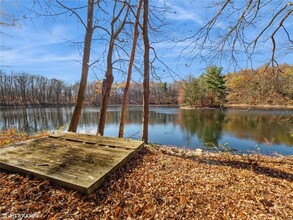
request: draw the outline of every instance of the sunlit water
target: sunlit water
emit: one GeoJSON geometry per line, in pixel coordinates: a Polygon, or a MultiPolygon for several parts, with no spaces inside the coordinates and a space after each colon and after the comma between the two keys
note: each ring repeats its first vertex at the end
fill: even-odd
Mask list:
{"type": "MultiPolygon", "coordinates": [[[[149,142],[154,143],[190,148],[208,148],[219,147],[215,149],[228,150],[232,148],[242,153],[249,153],[254,152],[271,155],[275,153],[286,155],[293,155],[293,112],[289,111],[229,110],[224,111],[216,110],[185,110],[174,107],[151,107],[150,112],[149,135],[149,142]]],[[[43,130],[67,130],[67,128],[74,108],[31,108],[23,109],[20,108],[16,109],[0,109],[0,129],[12,127],[32,133],[43,130]]],[[[129,107],[125,129],[124,137],[136,139],[140,139],[141,135],[142,122],[142,107],[129,107]]],[[[83,111],[77,132],[95,134],[97,129],[97,121],[99,108],[91,107],[87,107],[83,111]]],[[[110,107],[107,116],[107,123],[104,135],[117,137],[121,112],[119,107],[110,107]]]]}

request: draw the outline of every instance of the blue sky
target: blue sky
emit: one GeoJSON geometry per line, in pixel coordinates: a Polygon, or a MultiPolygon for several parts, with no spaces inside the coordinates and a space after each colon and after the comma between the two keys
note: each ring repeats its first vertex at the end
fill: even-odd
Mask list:
{"type": "MultiPolygon", "coordinates": [[[[32,0],[1,0],[1,11],[5,14],[19,16],[26,15],[26,19],[21,19],[16,27],[0,26],[1,54],[1,69],[7,72],[25,72],[63,80],[67,82],[75,82],[79,80],[81,71],[82,47],[72,42],[81,42],[84,37],[84,29],[74,16],[65,15],[57,17],[36,17],[35,13],[27,11],[32,7],[32,0]]],[[[214,15],[220,6],[221,1],[209,0],[199,0],[195,1],[187,0],[161,0],[159,1],[151,1],[151,4],[158,6],[166,5],[170,12],[159,15],[167,24],[158,33],[151,33],[151,42],[159,57],[174,73],[170,73],[165,66],[156,61],[156,73],[160,76],[162,81],[170,81],[174,79],[185,78],[190,74],[200,75],[209,64],[215,64],[223,67],[224,72],[231,71],[252,66],[257,67],[263,65],[269,58],[271,54],[271,47],[270,40],[264,38],[257,50],[252,62],[248,63],[240,44],[237,45],[237,57],[239,67],[231,64],[230,52],[229,47],[225,44],[223,59],[216,57],[211,61],[209,59],[214,46],[210,41],[202,51],[202,56],[197,56],[199,45],[195,44],[194,39],[179,40],[190,36],[207,22],[210,17],[214,15]]],[[[104,58],[104,51],[106,47],[106,42],[98,39],[104,33],[100,32],[93,37],[98,40],[93,44],[92,62],[99,60],[96,67],[91,69],[89,73],[89,80],[102,79],[105,71],[104,58]]],[[[230,23],[240,17],[239,13],[231,13],[232,9],[241,7],[246,1],[238,1],[215,25],[210,37],[215,40],[219,34],[228,32],[230,23]]],[[[258,26],[250,29],[244,33],[247,39],[252,39],[267,22],[275,12],[273,8],[281,8],[287,1],[272,0],[265,10],[258,20],[258,26]]],[[[293,64],[293,46],[287,39],[283,31],[277,35],[278,43],[277,58],[279,63],[293,64]]],[[[86,5],[86,0],[77,1],[63,1],[67,6],[86,5]]],[[[285,23],[288,32],[293,33],[292,13],[285,23]]],[[[120,81],[126,77],[120,72],[114,70],[115,80],[120,81]]],[[[109,17],[103,15],[100,19],[106,19],[100,23],[108,28],[109,17]]],[[[86,10],[80,10],[80,15],[84,19],[86,15],[86,10]]],[[[138,66],[142,60],[142,56],[139,52],[137,59],[138,66]]],[[[135,72],[135,80],[141,80],[140,74],[135,72]]],[[[153,20],[151,22],[156,25],[159,21],[153,20]]],[[[129,50],[129,45],[124,48],[129,50]]],[[[54,8],[55,12],[60,9],[54,8]]],[[[111,3],[107,6],[111,8],[111,3]]],[[[274,25],[278,25],[279,20],[274,25]]]]}

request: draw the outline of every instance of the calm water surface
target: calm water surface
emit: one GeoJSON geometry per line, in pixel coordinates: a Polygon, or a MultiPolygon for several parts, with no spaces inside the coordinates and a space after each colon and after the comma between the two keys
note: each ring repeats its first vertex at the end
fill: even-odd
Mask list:
{"type": "MultiPolygon", "coordinates": [[[[149,135],[149,142],[189,148],[212,148],[217,146],[223,149],[229,149],[231,147],[239,152],[247,153],[252,152],[256,152],[268,155],[278,153],[285,155],[293,155],[293,111],[268,111],[252,110],[248,111],[240,110],[227,110],[223,112],[219,110],[186,110],[169,107],[151,107],[150,112],[149,135]]],[[[32,133],[43,130],[67,130],[68,125],[74,108],[28,108],[26,109],[0,109],[0,129],[12,127],[32,133]]],[[[125,137],[140,139],[141,135],[142,119],[142,107],[129,107],[125,129],[125,137]]],[[[78,132],[95,134],[97,129],[97,121],[99,109],[94,107],[88,107],[83,110],[78,132]]],[[[121,113],[119,107],[110,107],[108,113],[105,135],[110,136],[117,136],[121,113]]]]}

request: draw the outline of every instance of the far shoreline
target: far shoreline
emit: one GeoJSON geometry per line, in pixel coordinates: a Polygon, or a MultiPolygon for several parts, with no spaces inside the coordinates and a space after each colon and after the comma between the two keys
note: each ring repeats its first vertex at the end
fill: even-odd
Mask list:
{"type": "MultiPolygon", "coordinates": [[[[233,109],[248,110],[289,110],[289,111],[293,110],[293,105],[257,105],[239,104],[227,104],[223,106],[222,109],[233,109]]],[[[191,109],[189,110],[196,109],[220,109],[222,108],[216,107],[201,107],[197,108],[197,107],[184,106],[180,106],[180,109],[191,109]]]]}
{"type": "MultiPolygon", "coordinates": [[[[198,110],[213,109],[229,109],[250,110],[285,110],[292,111],[293,109],[293,105],[266,105],[260,104],[256,105],[242,104],[225,104],[222,108],[218,107],[197,107],[185,106],[181,106],[178,104],[150,104],[150,107],[175,107],[181,109],[189,110],[193,110],[198,109],[198,110]]],[[[39,105],[35,104],[33,105],[8,105],[0,106],[0,110],[3,109],[3,110],[8,109],[32,108],[47,108],[70,107],[74,107],[74,104],[59,104],[55,105],[51,104],[44,104],[46,105],[41,104],[39,105]]],[[[142,105],[140,104],[128,104],[128,107],[142,107],[142,105]]],[[[84,107],[95,107],[100,108],[100,106],[96,105],[90,105],[86,103],[85,102],[84,107]]],[[[120,107],[123,105],[121,104],[110,104],[109,107],[120,107]]]]}

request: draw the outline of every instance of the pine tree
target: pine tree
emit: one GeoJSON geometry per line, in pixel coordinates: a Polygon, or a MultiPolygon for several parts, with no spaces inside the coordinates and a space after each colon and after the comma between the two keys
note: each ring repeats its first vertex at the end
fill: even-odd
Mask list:
{"type": "Polygon", "coordinates": [[[211,106],[222,106],[226,101],[225,97],[226,97],[227,92],[226,91],[225,81],[224,77],[222,73],[222,68],[220,67],[215,66],[211,66],[207,68],[205,76],[207,86],[209,91],[210,103],[211,106]]]}

